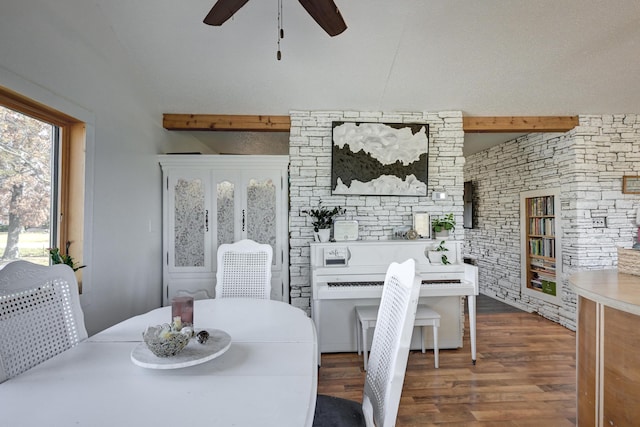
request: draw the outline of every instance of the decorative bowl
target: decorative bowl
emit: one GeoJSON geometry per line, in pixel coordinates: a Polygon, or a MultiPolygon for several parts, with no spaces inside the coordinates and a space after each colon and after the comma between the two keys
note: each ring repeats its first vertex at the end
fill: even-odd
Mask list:
{"type": "Polygon", "coordinates": [[[146,345],[153,354],[158,357],[167,357],[174,356],[181,352],[188,343],[192,335],[192,331],[177,331],[171,328],[171,325],[165,324],[166,325],[149,326],[143,334],[143,339],[146,345]]]}

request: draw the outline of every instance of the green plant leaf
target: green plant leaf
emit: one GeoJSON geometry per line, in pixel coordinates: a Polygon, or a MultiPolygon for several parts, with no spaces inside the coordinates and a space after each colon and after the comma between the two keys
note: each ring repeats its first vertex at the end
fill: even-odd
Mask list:
{"type": "Polygon", "coordinates": [[[342,215],[347,211],[340,206],[335,207],[331,209],[324,207],[320,203],[317,209],[312,209],[300,211],[306,214],[313,218],[312,224],[316,232],[320,229],[325,229],[330,228],[333,223],[335,217],[342,215]]]}
{"type": "MultiPolygon", "coordinates": [[[[49,251],[52,264],[66,264],[75,271],[80,269],[86,267],[86,265],[77,265],[71,256],[67,254],[60,254],[59,248],[49,248],[49,251]]],[[[67,253],[71,242],[68,242],[67,241],[66,247],[67,253]]]]}
{"type": "Polygon", "coordinates": [[[441,232],[442,230],[446,230],[451,231],[455,229],[456,222],[453,213],[449,213],[441,217],[437,217],[432,219],[432,227],[435,232],[441,232]]]}

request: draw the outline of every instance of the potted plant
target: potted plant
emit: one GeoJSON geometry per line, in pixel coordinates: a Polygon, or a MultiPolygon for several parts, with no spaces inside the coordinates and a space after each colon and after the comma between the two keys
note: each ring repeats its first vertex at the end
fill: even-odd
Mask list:
{"type": "Polygon", "coordinates": [[[54,264],[65,264],[72,268],[74,272],[87,266],[83,265],[78,265],[73,258],[69,253],[69,247],[72,242],[66,242],[65,248],[67,253],[62,255],[57,247],[51,248],[48,249],[50,255],[51,263],[54,264]]]}
{"type": "Polygon", "coordinates": [[[450,232],[456,229],[455,228],[456,222],[454,218],[453,213],[449,213],[442,217],[437,217],[432,220],[432,227],[434,231],[436,238],[448,237],[450,232]]]}
{"type": "Polygon", "coordinates": [[[444,265],[451,264],[447,256],[444,252],[448,252],[448,248],[445,246],[445,242],[443,239],[438,246],[433,250],[428,252],[428,256],[431,263],[440,263],[444,265]]]}
{"type": "Polygon", "coordinates": [[[339,206],[331,209],[322,206],[321,201],[316,209],[303,210],[302,212],[313,218],[312,225],[313,225],[316,239],[321,242],[325,242],[329,241],[331,228],[335,217],[343,215],[347,210],[339,206]]]}

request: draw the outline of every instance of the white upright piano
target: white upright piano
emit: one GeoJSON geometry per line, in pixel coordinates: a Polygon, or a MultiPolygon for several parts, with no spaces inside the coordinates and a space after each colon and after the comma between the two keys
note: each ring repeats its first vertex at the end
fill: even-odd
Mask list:
{"type": "MultiPolygon", "coordinates": [[[[463,262],[461,254],[462,241],[446,241],[447,257],[451,264],[429,263],[428,253],[440,243],[432,240],[392,240],[388,241],[351,241],[310,244],[310,258],[312,293],[312,318],[317,328],[319,357],[323,352],[356,352],[356,324],[354,306],[379,304],[386,271],[391,262],[402,262],[412,257],[416,262],[416,274],[421,280],[420,303],[429,305],[441,315],[438,342],[440,349],[461,348],[463,344],[464,318],[464,297],[467,297],[469,311],[472,363],[476,363],[475,298],[478,293],[478,276],[477,267],[463,262]]],[[[420,339],[417,333],[412,338],[411,349],[420,349],[420,339]]],[[[425,333],[426,346],[432,348],[431,334],[425,333]]]]}

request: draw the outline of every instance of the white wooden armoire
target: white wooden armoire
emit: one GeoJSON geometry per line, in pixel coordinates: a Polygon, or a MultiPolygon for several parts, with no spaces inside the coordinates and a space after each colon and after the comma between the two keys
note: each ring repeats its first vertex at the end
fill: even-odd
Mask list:
{"type": "Polygon", "coordinates": [[[244,239],[270,244],[273,249],[272,282],[271,298],[289,302],[288,255],[288,156],[220,155],[159,155],[163,178],[163,304],[168,305],[174,295],[192,295],[197,299],[214,297],[217,249],[220,244],[233,242],[244,239]]]}

